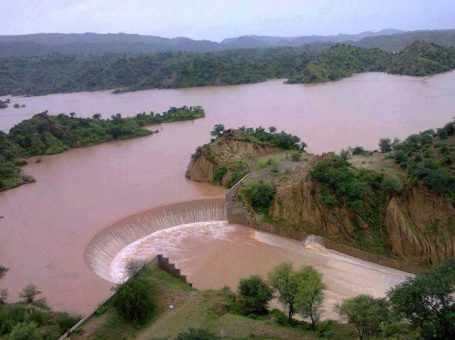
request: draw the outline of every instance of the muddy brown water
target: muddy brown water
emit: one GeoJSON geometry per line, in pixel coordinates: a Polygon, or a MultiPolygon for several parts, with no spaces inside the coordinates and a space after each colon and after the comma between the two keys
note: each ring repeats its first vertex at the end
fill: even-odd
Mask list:
{"type": "MultiPolygon", "coordinates": [[[[322,275],[326,286],[323,318],[338,319],[334,308],[337,303],[360,294],[368,294],[378,297],[383,297],[387,290],[413,275],[358,259],[327,249],[311,239],[301,242],[262,232],[239,225],[232,225],[225,222],[214,222],[212,223],[198,223],[194,225],[183,225],[160,231],[131,243],[118,253],[111,263],[111,281],[122,282],[127,276],[125,266],[132,260],[148,260],[157,253],[166,255],[197,289],[220,289],[227,286],[235,291],[240,279],[253,275],[260,275],[265,279],[273,267],[283,262],[291,262],[296,269],[306,265],[314,266],[322,275]]],[[[281,307],[277,301],[272,301],[272,307],[281,307]]]]}
{"type": "Polygon", "coordinates": [[[402,138],[413,132],[442,125],[455,115],[455,71],[428,78],[414,78],[374,73],[362,74],[337,82],[315,85],[285,85],[279,80],[250,85],[169,90],[150,90],[114,95],[106,91],[87,93],[59,94],[36,97],[12,97],[12,103],[26,104],[26,108],[0,110],[0,129],[6,130],[16,123],[46,109],[51,113],[75,112],[80,116],[90,116],[98,111],[105,116],[120,112],[126,115],[149,110],[161,112],[172,106],[201,105],[206,109],[206,119],[163,125],[160,134],[122,142],[113,142],[88,148],[72,150],[58,155],[42,157],[42,163],[31,163],[23,169],[26,173],[35,177],[38,182],[0,193],[0,258],[0,263],[9,267],[10,271],[0,283],[1,287],[9,289],[11,300],[16,299],[20,290],[31,281],[40,288],[51,306],[55,308],[83,313],[93,307],[107,294],[112,284],[103,280],[90,271],[84,261],[84,251],[88,243],[98,232],[122,218],[153,207],[179,201],[223,194],[223,189],[188,181],[183,176],[191,154],[197,146],[208,141],[210,128],[216,123],[224,123],[226,127],[251,126],[273,126],[301,136],[310,147],[310,151],[319,153],[353,145],[363,145],[369,148],[376,147],[378,139],[385,136],[402,138]]]}

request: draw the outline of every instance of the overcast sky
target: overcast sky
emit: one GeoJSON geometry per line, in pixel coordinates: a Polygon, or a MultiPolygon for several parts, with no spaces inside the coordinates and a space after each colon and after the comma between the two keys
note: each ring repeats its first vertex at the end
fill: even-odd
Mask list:
{"type": "Polygon", "coordinates": [[[294,36],[317,34],[324,35],[343,33],[356,33],[369,30],[375,31],[387,28],[394,28],[406,30],[455,28],[455,0],[0,0],[0,34],[22,34],[48,32],[76,33],[89,32],[107,33],[112,32],[136,33],[169,37],[183,36],[198,39],[220,40],[224,38],[248,34],[265,35],[294,36]]]}

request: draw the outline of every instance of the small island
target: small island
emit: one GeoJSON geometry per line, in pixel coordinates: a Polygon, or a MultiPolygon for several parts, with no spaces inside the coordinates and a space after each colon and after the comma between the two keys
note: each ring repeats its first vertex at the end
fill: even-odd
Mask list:
{"type": "Polygon", "coordinates": [[[148,125],[196,119],[205,117],[204,109],[200,106],[192,107],[183,106],[179,108],[173,107],[161,114],[149,113],[140,113],[133,117],[123,117],[119,113],[114,115],[109,119],[102,119],[100,114],[96,114],[91,118],[77,118],[74,113],[67,114],[49,115],[47,111],[37,114],[30,119],[25,120],[11,128],[8,134],[0,131],[0,192],[24,184],[35,181],[31,177],[21,174],[20,167],[26,164],[26,158],[34,156],[57,154],[72,148],[90,146],[110,141],[119,140],[148,136],[156,132],[145,128],[148,125]]]}

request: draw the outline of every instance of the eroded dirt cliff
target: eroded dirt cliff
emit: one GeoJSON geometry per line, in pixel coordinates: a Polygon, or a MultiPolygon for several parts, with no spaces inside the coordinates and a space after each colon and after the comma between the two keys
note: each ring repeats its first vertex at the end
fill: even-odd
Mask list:
{"type": "Polygon", "coordinates": [[[210,143],[198,148],[192,156],[186,172],[186,177],[192,180],[217,184],[229,185],[229,181],[235,182],[251,170],[251,166],[256,163],[256,160],[261,157],[279,152],[280,148],[264,143],[259,143],[237,133],[232,133],[228,131],[225,135],[216,139],[210,143]]]}

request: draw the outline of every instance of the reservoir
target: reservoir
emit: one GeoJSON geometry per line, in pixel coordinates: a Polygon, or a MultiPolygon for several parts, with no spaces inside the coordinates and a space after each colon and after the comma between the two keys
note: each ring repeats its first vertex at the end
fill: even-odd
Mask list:
{"type": "MultiPolygon", "coordinates": [[[[227,128],[244,126],[271,126],[299,136],[308,144],[310,152],[319,153],[359,145],[373,149],[381,137],[403,138],[414,132],[441,126],[455,117],[455,71],[426,78],[396,76],[379,73],[366,73],[336,82],[313,85],[285,85],[281,79],[257,84],[168,90],[148,90],[114,95],[107,91],[48,95],[37,97],[13,97],[9,108],[0,110],[0,129],[6,131],[15,124],[45,110],[52,114],[76,112],[76,116],[91,116],[98,112],[107,117],[118,112],[128,116],[144,111],[164,112],[171,106],[202,105],[207,117],[194,121],[166,124],[156,127],[161,132],[148,137],[71,150],[59,155],[43,156],[39,164],[31,160],[23,170],[35,178],[37,182],[0,193],[0,259],[0,264],[11,268],[0,284],[10,291],[10,300],[18,298],[18,292],[29,283],[37,285],[52,308],[85,313],[105,297],[113,283],[100,277],[88,266],[84,257],[87,247],[97,234],[120,220],[148,209],[178,202],[224,195],[224,188],[189,181],[183,177],[191,155],[196,147],[209,141],[209,133],[214,124],[223,123],[227,128]],[[26,104],[24,108],[14,109],[13,103],[26,104]]],[[[265,273],[280,260],[289,260],[299,265],[305,262],[300,257],[301,251],[320,253],[321,249],[310,249],[296,242],[290,251],[286,240],[272,238],[239,226],[221,225],[218,231],[204,226],[199,233],[174,232],[167,235],[181,246],[167,254],[176,261],[181,269],[201,288],[220,288],[219,277],[198,281],[199,273],[218,264],[233,269],[256,248],[258,256],[242,264],[242,271],[225,278],[225,284],[235,288],[237,278],[252,274],[254,267],[265,273]],[[195,258],[211,259],[194,263],[195,258]],[[206,243],[207,237],[218,241],[206,243]]],[[[384,273],[377,267],[371,271],[365,285],[382,277],[388,286],[374,288],[377,293],[405,278],[402,272],[384,273]]],[[[356,282],[354,270],[340,270],[339,283],[345,287],[356,282]]],[[[338,265],[325,264],[326,268],[336,269],[338,265]]],[[[327,261],[334,261],[333,257],[323,254],[327,261]]],[[[214,267],[217,274],[221,272],[220,267],[214,267]]]]}

